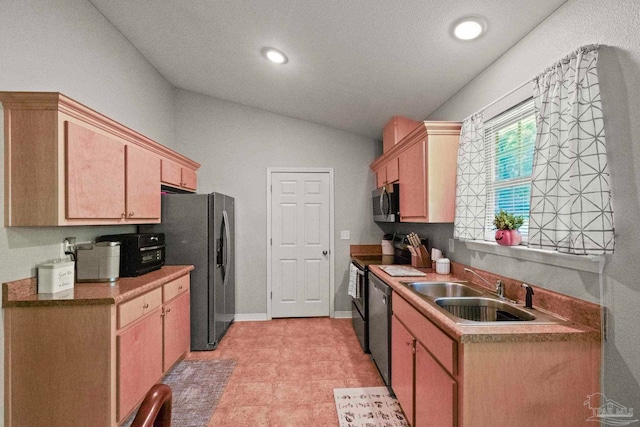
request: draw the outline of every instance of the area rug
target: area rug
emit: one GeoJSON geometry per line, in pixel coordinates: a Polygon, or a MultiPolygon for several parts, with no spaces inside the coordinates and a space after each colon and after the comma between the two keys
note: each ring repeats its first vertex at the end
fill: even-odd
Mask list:
{"type": "MultiPolygon", "coordinates": [[[[170,386],[172,390],[172,414],[171,423],[172,427],[206,427],[232,373],[236,362],[230,359],[216,359],[212,360],[183,360],[176,364],[163,379],[162,382],[170,386]]],[[[129,417],[122,427],[129,427],[135,417],[136,410],[133,415],[129,417]]]]}
{"type": "Polygon", "coordinates": [[[385,387],[369,387],[365,388],[344,388],[334,389],[334,396],[340,424],[340,427],[408,427],[409,425],[401,408],[398,402],[391,392],[385,387]]]}

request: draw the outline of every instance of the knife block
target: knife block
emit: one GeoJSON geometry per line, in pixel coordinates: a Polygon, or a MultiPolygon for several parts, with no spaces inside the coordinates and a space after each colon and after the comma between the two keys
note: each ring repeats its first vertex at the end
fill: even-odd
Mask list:
{"type": "Polygon", "coordinates": [[[413,267],[428,268],[432,267],[430,258],[429,253],[423,245],[418,248],[414,248],[415,250],[411,252],[411,264],[413,267]]]}

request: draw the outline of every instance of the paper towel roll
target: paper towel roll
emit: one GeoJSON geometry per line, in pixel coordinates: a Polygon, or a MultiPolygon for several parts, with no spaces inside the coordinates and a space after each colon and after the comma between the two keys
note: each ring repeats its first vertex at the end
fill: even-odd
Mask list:
{"type": "Polygon", "coordinates": [[[442,253],[439,249],[433,248],[432,247],[431,259],[434,261],[443,257],[442,253]]]}

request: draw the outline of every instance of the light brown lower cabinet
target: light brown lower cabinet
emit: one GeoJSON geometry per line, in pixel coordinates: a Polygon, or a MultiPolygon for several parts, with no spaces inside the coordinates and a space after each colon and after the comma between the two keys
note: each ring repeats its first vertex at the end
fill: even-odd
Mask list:
{"type": "Polygon", "coordinates": [[[399,295],[393,294],[392,337],[392,388],[412,427],[479,427],[512,426],[542,427],[555,426],[587,426],[592,424],[586,420],[593,414],[584,403],[588,396],[600,391],[600,342],[562,337],[543,340],[527,338],[528,332],[523,332],[524,338],[495,343],[489,336],[482,342],[459,342],[446,334],[399,295]]]}
{"type": "Polygon", "coordinates": [[[457,384],[421,344],[394,315],[392,319],[392,387],[396,396],[412,426],[454,426],[454,422],[456,402],[457,384]]]}
{"type": "Polygon", "coordinates": [[[115,427],[123,421],[142,400],[147,391],[190,349],[190,306],[189,275],[187,274],[121,304],[88,304],[5,308],[5,427],[91,426],[96,427],[115,427]]]}

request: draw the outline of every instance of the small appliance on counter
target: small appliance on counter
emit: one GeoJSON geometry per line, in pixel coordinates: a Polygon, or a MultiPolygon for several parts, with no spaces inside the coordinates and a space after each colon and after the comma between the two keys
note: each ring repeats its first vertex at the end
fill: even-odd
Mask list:
{"type": "Polygon", "coordinates": [[[136,277],[161,268],[165,263],[165,237],[164,233],[129,233],[125,234],[106,235],[97,237],[95,242],[119,242],[120,246],[120,252],[119,265],[121,277],[136,277]]]}
{"type": "Polygon", "coordinates": [[[98,242],[90,244],[78,244],[76,250],[76,282],[114,282],[118,280],[119,276],[120,252],[120,242],[98,242]]]}

